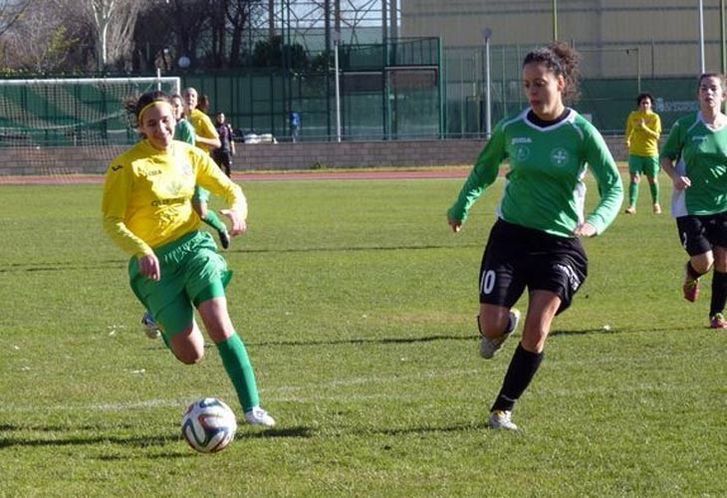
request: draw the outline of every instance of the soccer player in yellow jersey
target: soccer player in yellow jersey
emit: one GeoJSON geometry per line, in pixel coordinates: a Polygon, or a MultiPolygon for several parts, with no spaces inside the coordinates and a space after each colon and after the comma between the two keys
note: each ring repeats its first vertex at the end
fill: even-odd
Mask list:
{"type": "Polygon", "coordinates": [[[106,173],[102,203],[103,227],[114,243],[131,256],[128,267],[131,289],[161,326],[164,340],[177,359],[186,364],[198,363],[204,356],[204,338],[194,318],[196,308],[212,341],[216,344],[224,367],[234,386],[248,423],[270,427],[275,425],[274,419],[261,408],[254,373],[244,343],[236,331],[228,313],[225,287],[232,275],[210,234],[199,230],[200,219],[192,206],[192,197],[197,183],[224,198],[229,207],[221,211],[231,222],[230,235],[236,236],[246,232],[247,203],[242,190],[222,173],[209,156],[190,144],[173,140],[176,122],[169,99],[163,92],[149,92],[140,97],[135,107],[135,114],[144,139],[113,160],[106,173]]]}
{"type": "MultiPolygon", "coordinates": [[[[208,154],[213,150],[221,145],[216,129],[209,117],[198,108],[198,92],[191,87],[184,90],[183,95],[186,116],[188,121],[195,130],[195,145],[208,154]]],[[[225,250],[229,247],[230,239],[225,225],[219,218],[214,211],[208,209],[210,192],[198,186],[193,199],[193,206],[203,221],[218,231],[221,244],[225,250]]]]}
{"type": "Polygon", "coordinates": [[[635,213],[639,190],[640,174],[645,174],[649,183],[653,204],[653,212],[660,215],[662,211],[659,200],[659,194],[658,173],[660,168],[658,147],[659,139],[662,130],[660,116],[652,111],[653,97],[647,93],[641,93],[637,98],[638,110],[631,112],[627,118],[626,129],[626,142],[629,152],[629,168],[630,174],[629,197],[629,205],[625,212],[630,215],[635,213]]]}

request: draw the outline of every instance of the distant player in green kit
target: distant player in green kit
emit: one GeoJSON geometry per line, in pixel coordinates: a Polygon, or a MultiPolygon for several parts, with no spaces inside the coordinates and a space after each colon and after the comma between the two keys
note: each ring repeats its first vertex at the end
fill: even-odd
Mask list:
{"type": "Polygon", "coordinates": [[[631,112],[627,118],[626,129],[626,143],[629,150],[629,168],[630,174],[629,197],[629,204],[625,212],[630,215],[635,213],[639,191],[640,175],[644,174],[647,178],[652,199],[652,209],[654,214],[661,214],[662,211],[659,198],[659,186],[658,182],[659,162],[658,144],[661,131],[661,121],[659,115],[652,111],[653,99],[649,93],[643,93],[637,96],[638,110],[631,112]]]}
{"type": "Polygon", "coordinates": [[[616,165],[600,133],[583,117],[563,103],[578,94],[578,53],[567,45],[557,42],[526,54],[522,71],[524,88],[530,107],[515,117],[504,119],[496,127],[454,203],[447,213],[448,222],[454,232],[459,232],[472,206],[486,188],[495,181],[502,161],[509,160],[506,186],[482,260],[479,276],[480,309],[477,322],[480,333],[480,355],[491,359],[518,324],[521,314],[513,307],[527,287],[529,294],[529,303],[521,340],[514,353],[499,393],[490,410],[489,427],[496,429],[518,430],[510,417],[515,404],[532,380],[543,358],[543,350],[555,315],[566,309],[587,275],[587,258],[579,238],[595,236],[603,232],[616,217],[623,201],[623,189],[616,165]],[[586,163],[595,176],[601,197],[594,211],[584,217],[586,163]]]}
{"type": "Polygon", "coordinates": [[[712,291],[709,316],[711,329],[727,329],[724,311],[727,300],[727,117],[721,110],[725,97],[725,80],[722,74],[708,73],[700,76],[698,86],[699,112],[688,115],[676,121],[669,134],[661,155],[661,165],[673,182],[672,214],[675,218],[681,243],[691,259],[687,262],[683,293],[685,299],[692,302],[696,301],[699,294],[700,278],[713,268],[712,291]]]}

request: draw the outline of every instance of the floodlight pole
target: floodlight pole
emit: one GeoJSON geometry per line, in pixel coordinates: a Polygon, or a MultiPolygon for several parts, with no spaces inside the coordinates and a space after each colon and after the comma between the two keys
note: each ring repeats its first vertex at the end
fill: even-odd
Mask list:
{"type": "Polygon", "coordinates": [[[720,42],[721,64],[721,73],[724,74],[727,72],[727,54],[725,48],[725,0],[720,0],[720,42]]]}
{"type": "Polygon", "coordinates": [[[490,40],[492,35],[492,31],[489,27],[482,30],[482,33],[484,38],[485,46],[485,97],[486,101],[485,110],[485,127],[486,137],[489,141],[491,137],[491,74],[490,49],[490,40]]]}
{"type": "Polygon", "coordinates": [[[699,0],[699,35],[700,57],[700,74],[705,73],[705,66],[704,27],[703,4],[703,0],[699,0]]]}
{"type": "Polygon", "coordinates": [[[340,31],[334,31],[334,59],[335,81],[335,90],[336,112],[336,132],[337,142],[341,142],[341,114],[340,91],[339,57],[340,31]]]}

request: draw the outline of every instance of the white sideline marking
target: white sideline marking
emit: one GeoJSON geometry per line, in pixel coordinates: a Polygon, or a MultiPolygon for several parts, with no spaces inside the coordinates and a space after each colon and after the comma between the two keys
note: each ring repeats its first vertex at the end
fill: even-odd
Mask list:
{"type": "MultiPolygon", "coordinates": [[[[414,400],[428,398],[428,394],[410,396],[408,392],[396,393],[355,394],[345,393],[326,395],[318,395],[298,396],[297,392],[314,389],[312,384],[292,386],[283,386],[261,390],[266,401],[292,402],[341,401],[384,399],[414,400]]],[[[639,383],[637,384],[623,384],[617,387],[611,386],[597,386],[577,389],[547,388],[542,386],[530,394],[540,397],[576,397],[590,395],[607,395],[615,393],[630,393],[656,391],[661,392],[690,392],[694,389],[692,384],[656,383],[639,383]]],[[[132,402],[77,404],[67,404],[43,407],[44,411],[67,412],[78,411],[117,412],[144,409],[165,408],[178,408],[187,406],[192,400],[204,396],[202,394],[182,399],[163,399],[159,398],[132,402]]],[[[399,383],[403,381],[463,376],[482,375],[479,369],[470,369],[405,376],[379,377],[365,377],[343,380],[337,380],[315,385],[316,389],[353,386],[367,384],[399,383]]],[[[10,403],[0,404],[0,413],[38,412],[38,405],[21,405],[10,403]]],[[[223,393],[232,400],[236,397],[233,391],[223,393]]],[[[495,382],[499,387],[500,377],[495,382]]]]}

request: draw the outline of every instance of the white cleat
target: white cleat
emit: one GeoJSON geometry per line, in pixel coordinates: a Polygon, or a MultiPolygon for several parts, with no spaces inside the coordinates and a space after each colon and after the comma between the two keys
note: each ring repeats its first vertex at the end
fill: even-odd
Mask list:
{"type": "Polygon", "coordinates": [[[502,429],[514,431],[517,431],[518,429],[517,425],[512,422],[511,418],[512,412],[508,411],[496,410],[490,413],[488,425],[491,429],[502,429]]]}
{"type": "Polygon", "coordinates": [[[276,424],[275,420],[263,409],[258,406],[247,412],[244,413],[245,420],[248,424],[266,427],[271,428],[275,426],[276,424]]]}
{"type": "Polygon", "coordinates": [[[520,320],[521,313],[517,308],[512,308],[509,313],[509,324],[503,335],[495,338],[489,338],[483,335],[480,338],[480,356],[486,359],[490,359],[497,353],[504,343],[507,338],[516,330],[520,320]]]}

